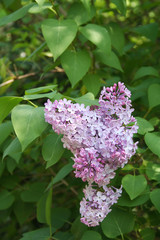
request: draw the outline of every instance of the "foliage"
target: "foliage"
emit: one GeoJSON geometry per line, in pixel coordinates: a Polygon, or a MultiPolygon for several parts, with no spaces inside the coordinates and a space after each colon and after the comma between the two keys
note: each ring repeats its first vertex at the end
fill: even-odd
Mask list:
{"type": "Polygon", "coordinates": [[[0,5],[0,99],[0,224],[0,235],[3,240],[33,240],[37,239],[44,240],[48,239],[62,240],[141,239],[145,240],[160,239],[160,116],[160,88],[159,63],[160,53],[158,42],[160,37],[159,26],[159,2],[155,0],[112,0],[108,1],[98,0],[54,1],[50,0],[1,0],[0,5]],[[83,198],[82,191],[84,183],[74,177],[72,155],[68,150],[64,149],[61,140],[61,136],[56,134],[44,120],[44,104],[47,98],[52,100],[66,98],[78,103],[83,103],[87,106],[98,104],[99,93],[103,86],[110,86],[121,80],[131,90],[134,111],[139,127],[138,132],[135,136],[135,141],[139,141],[137,153],[123,169],[119,169],[111,184],[117,187],[123,186],[123,192],[118,202],[99,227],[89,228],[80,222],[79,215],[79,201],[83,198]]]}

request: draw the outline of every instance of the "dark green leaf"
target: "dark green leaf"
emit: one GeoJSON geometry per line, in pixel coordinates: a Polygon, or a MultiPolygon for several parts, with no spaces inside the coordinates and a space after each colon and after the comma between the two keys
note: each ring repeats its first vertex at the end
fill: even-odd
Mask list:
{"type": "Polygon", "coordinates": [[[48,193],[48,195],[46,199],[45,212],[46,219],[46,223],[51,227],[51,214],[52,200],[52,188],[51,188],[48,193]]]}
{"type": "Polygon", "coordinates": [[[68,14],[68,18],[73,19],[74,19],[78,26],[83,24],[91,20],[95,14],[95,11],[93,7],[91,7],[90,11],[86,11],[88,10],[82,5],[84,4],[79,3],[75,3],[77,2],[73,3],[69,9],[68,14]]]}
{"type": "Polygon", "coordinates": [[[124,191],[123,191],[122,195],[119,199],[117,204],[120,206],[122,206],[133,207],[138,206],[143,204],[149,200],[149,189],[146,189],[145,192],[141,193],[139,196],[132,200],[130,198],[128,194],[124,191]]]}
{"type": "Polygon", "coordinates": [[[115,53],[111,51],[110,55],[106,55],[105,53],[100,50],[96,50],[94,51],[94,55],[95,55],[97,60],[108,66],[112,67],[123,72],[123,70],[121,66],[118,58],[115,53]]]}
{"type": "Polygon", "coordinates": [[[48,19],[44,21],[42,25],[42,31],[45,39],[49,48],[53,55],[55,61],[63,52],[64,52],[74,39],[76,35],[77,31],[77,27],[76,23],[72,20],[63,20],[59,21],[54,19],[48,19]]]}
{"type": "Polygon", "coordinates": [[[37,203],[37,218],[38,222],[42,223],[46,223],[46,201],[48,196],[48,192],[45,192],[42,197],[41,197],[37,203]]]}
{"type": "Polygon", "coordinates": [[[73,223],[71,229],[71,231],[74,236],[74,240],[78,240],[81,239],[82,236],[87,229],[87,226],[85,224],[81,223],[79,216],[73,223]]]}
{"type": "Polygon", "coordinates": [[[6,190],[2,190],[0,193],[0,210],[8,209],[13,203],[15,199],[14,195],[10,192],[6,190]]]}
{"type": "Polygon", "coordinates": [[[96,100],[93,94],[92,93],[88,93],[78,98],[73,98],[74,101],[80,104],[84,104],[85,106],[98,105],[99,105],[97,98],[96,100]]]}
{"type": "Polygon", "coordinates": [[[126,14],[126,0],[112,0],[110,1],[116,5],[118,9],[122,14],[123,15],[125,16],[126,14]]]}
{"type": "Polygon", "coordinates": [[[48,240],[50,236],[50,229],[48,228],[40,228],[42,229],[38,229],[30,232],[24,233],[22,238],[19,240],[48,240]]]}
{"type": "Polygon", "coordinates": [[[25,16],[28,11],[34,4],[35,3],[31,3],[21,8],[7,16],[4,17],[0,19],[0,26],[6,25],[7,24],[11,22],[18,21],[16,20],[20,19],[25,16]]]}
{"type": "Polygon", "coordinates": [[[56,91],[54,91],[50,93],[38,94],[28,95],[24,95],[23,99],[24,97],[24,100],[33,100],[37,99],[46,98],[53,99],[55,97],[56,93],[56,91]]]}
{"type": "Polygon", "coordinates": [[[135,73],[134,80],[147,76],[152,76],[159,77],[159,73],[158,72],[155,68],[150,66],[145,66],[147,67],[143,67],[139,68],[137,72],[135,73]]]}
{"type": "Polygon", "coordinates": [[[146,169],[146,173],[149,179],[154,180],[158,180],[156,181],[160,182],[160,164],[152,163],[153,162],[148,162],[147,165],[146,169]]]}
{"type": "Polygon", "coordinates": [[[62,66],[64,69],[73,87],[82,79],[87,72],[91,64],[91,60],[89,55],[88,52],[87,52],[83,50],[77,52],[68,50],[61,56],[61,60],[62,66]]]}
{"type": "Polygon", "coordinates": [[[72,165],[74,164],[72,163],[68,163],[68,164],[61,168],[60,170],[53,179],[48,186],[47,189],[51,187],[56,183],[60,181],[66,177],[73,169],[72,165]]]}
{"type": "Polygon", "coordinates": [[[3,159],[7,156],[9,156],[15,160],[17,164],[18,162],[19,164],[19,161],[21,157],[22,152],[21,151],[21,146],[19,141],[18,138],[15,138],[9,145],[5,150],[3,154],[3,159]]]}
{"type": "Polygon", "coordinates": [[[52,211],[51,216],[52,222],[52,226],[57,229],[61,228],[64,224],[66,222],[68,222],[71,214],[70,210],[66,208],[53,208],[52,211]]]}
{"type": "Polygon", "coordinates": [[[96,74],[89,73],[83,78],[83,82],[89,92],[91,92],[96,96],[99,92],[101,87],[100,76],[96,74]]]}
{"type": "Polygon", "coordinates": [[[90,230],[91,231],[85,231],[82,236],[81,240],[102,240],[102,238],[100,234],[98,232],[90,230]]]}
{"type": "Polygon", "coordinates": [[[119,25],[116,23],[110,23],[107,29],[108,29],[111,39],[112,46],[117,50],[120,55],[122,55],[124,50],[125,40],[123,32],[119,25]]]}
{"type": "Polygon", "coordinates": [[[10,97],[6,96],[4,97],[0,97],[0,110],[1,108],[0,115],[0,123],[1,123],[14,107],[18,104],[24,99],[20,97],[10,97]]]}
{"type": "Polygon", "coordinates": [[[111,42],[109,34],[106,28],[103,27],[95,24],[89,24],[84,27],[80,27],[80,31],[85,37],[99,48],[105,54],[107,54],[107,57],[111,52],[111,42]]]}
{"type": "Polygon", "coordinates": [[[122,210],[118,208],[114,208],[107,216],[104,220],[101,225],[103,233],[109,238],[115,238],[120,235],[122,236],[124,233],[128,233],[132,231],[134,226],[134,217],[130,212],[122,210]]]}
{"type": "Polygon", "coordinates": [[[155,238],[155,231],[153,229],[149,228],[144,228],[146,229],[142,229],[142,232],[141,230],[140,234],[143,240],[154,240],[155,238]]]}
{"type": "Polygon", "coordinates": [[[20,142],[22,147],[22,151],[34,140],[41,135],[44,130],[47,126],[47,124],[44,119],[44,108],[42,107],[35,108],[31,106],[27,105],[20,105],[16,107],[15,107],[12,112],[12,121],[14,129],[18,138],[20,142]]]}
{"type": "Polygon", "coordinates": [[[143,36],[144,36],[154,42],[155,42],[158,34],[158,23],[154,22],[155,23],[150,23],[145,25],[139,26],[133,29],[133,31],[143,36]]]}
{"type": "Polygon", "coordinates": [[[148,133],[146,134],[144,140],[145,138],[145,142],[148,147],[152,152],[160,157],[160,146],[159,148],[160,144],[160,132],[155,132],[153,133],[148,133]]]}
{"type": "Polygon", "coordinates": [[[127,175],[123,177],[122,181],[122,185],[130,197],[131,200],[135,199],[138,196],[145,190],[147,186],[147,182],[144,176],[142,175],[135,176],[134,174],[134,176],[129,174],[127,174],[127,175]]]}
{"type": "Polygon", "coordinates": [[[13,210],[19,223],[22,225],[28,218],[32,213],[33,212],[33,208],[34,208],[32,204],[21,202],[23,201],[17,200],[14,204],[14,208],[13,210]]]}
{"type": "Polygon", "coordinates": [[[61,136],[53,132],[53,133],[47,136],[44,141],[42,149],[42,154],[45,161],[47,161],[47,168],[53,165],[57,162],[58,162],[62,155],[64,151],[63,144],[61,141],[61,136]]]}
{"type": "Polygon", "coordinates": [[[21,192],[21,199],[25,202],[37,202],[43,194],[46,186],[46,183],[42,182],[37,182],[32,184],[31,183],[28,187],[27,185],[27,189],[21,192]]]}
{"type": "Polygon", "coordinates": [[[160,189],[157,189],[153,190],[150,194],[150,198],[155,207],[158,211],[160,214],[160,189]]]}
{"type": "Polygon", "coordinates": [[[0,144],[2,144],[13,130],[13,127],[11,121],[7,121],[7,122],[0,124],[0,144]]]}
{"type": "Polygon", "coordinates": [[[150,108],[152,108],[156,106],[160,105],[160,84],[152,84],[148,89],[148,96],[149,104],[150,108]]]}
{"type": "Polygon", "coordinates": [[[31,95],[36,94],[49,92],[56,88],[58,86],[56,85],[48,85],[46,86],[40,87],[29,89],[25,91],[25,95],[31,95]]]}
{"type": "Polygon", "coordinates": [[[148,132],[155,130],[154,129],[151,123],[145,119],[140,117],[136,117],[137,123],[139,127],[138,132],[138,133],[143,135],[148,132]]]}

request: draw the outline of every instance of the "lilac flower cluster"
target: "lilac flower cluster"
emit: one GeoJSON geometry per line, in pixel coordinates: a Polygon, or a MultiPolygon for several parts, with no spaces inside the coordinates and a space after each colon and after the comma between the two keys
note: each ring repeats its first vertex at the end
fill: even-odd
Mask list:
{"type": "Polygon", "coordinates": [[[63,134],[62,140],[65,148],[71,150],[74,155],[73,161],[74,159],[75,176],[85,181],[89,184],[84,191],[85,197],[81,202],[80,212],[82,217],[81,221],[89,226],[96,226],[101,222],[110,211],[111,205],[117,202],[117,200],[121,193],[121,189],[115,191],[111,188],[107,188],[106,186],[115,175],[115,170],[121,167],[122,168],[135,153],[138,144],[133,142],[133,134],[137,132],[138,127],[137,127],[135,118],[131,115],[133,111],[130,98],[131,94],[129,90],[125,87],[123,83],[120,82],[112,87],[103,88],[99,100],[99,106],[85,107],[83,104],[73,103],[69,100],[64,99],[59,101],[55,100],[53,104],[49,99],[45,105],[45,120],[52,125],[54,131],[59,134],[63,134]]]}

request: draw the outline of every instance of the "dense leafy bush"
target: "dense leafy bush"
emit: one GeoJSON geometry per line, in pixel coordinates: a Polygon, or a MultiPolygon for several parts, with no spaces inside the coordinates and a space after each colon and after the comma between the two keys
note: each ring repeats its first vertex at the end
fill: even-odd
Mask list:
{"type": "Polygon", "coordinates": [[[158,42],[160,38],[159,25],[159,19],[160,3],[155,0],[113,0],[107,1],[99,0],[59,1],[35,0],[1,0],[0,5],[0,109],[0,223],[0,235],[2,240],[30,240],[45,239],[69,240],[134,239],[152,240],[160,238],[160,93],[160,87],[159,64],[160,52],[158,42]],[[73,167],[73,155],[69,150],[64,149],[61,141],[62,135],[57,135],[44,119],[44,104],[48,98],[52,101],[65,98],[75,103],[82,103],[86,106],[97,105],[99,96],[103,86],[108,87],[119,81],[123,82],[132,93],[132,103],[139,128],[138,133],[134,135],[134,140],[139,142],[137,152],[123,168],[116,171],[116,176],[110,183],[116,188],[123,186],[122,195],[102,223],[98,226],[90,228],[80,222],[79,203],[83,197],[83,189],[86,184],[74,176],[73,167]]]}

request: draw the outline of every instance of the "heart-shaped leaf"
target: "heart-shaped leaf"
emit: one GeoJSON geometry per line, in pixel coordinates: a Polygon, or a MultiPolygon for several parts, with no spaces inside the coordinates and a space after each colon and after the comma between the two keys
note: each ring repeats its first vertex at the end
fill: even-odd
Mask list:
{"type": "Polygon", "coordinates": [[[149,104],[150,108],[152,108],[156,106],[160,105],[160,84],[153,84],[149,87],[148,92],[148,96],[149,104]]]}
{"type": "Polygon", "coordinates": [[[135,176],[129,174],[124,177],[123,176],[122,183],[122,184],[124,188],[130,197],[131,200],[135,199],[138,196],[144,191],[147,186],[147,182],[144,176],[143,175],[135,176]]]}
{"type": "Polygon", "coordinates": [[[85,51],[84,50],[76,52],[74,51],[67,50],[61,57],[61,62],[64,69],[73,87],[82,79],[87,72],[91,64],[91,60],[89,54],[85,51]]]}
{"type": "Polygon", "coordinates": [[[20,97],[4,96],[6,97],[0,97],[0,123],[1,123],[14,107],[18,104],[24,99],[20,97]]]}
{"type": "Polygon", "coordinates": [[[47,161],[47,168],[51,166],[57,162],[61,157],[64,151],[63,144],[61,141],[61,135],[57,135],[54,131],[53,133],[49,135],[45,138],[44,143],[42,149],[42,154],[45,161],[47,161]]]}
{"type": "Polygon", "coordinates": [[[42,107],[35,108],[31,106],[27,105],[19,105],[14,108],[12,112],[12,121],[14,129],[18,138],[20,142],[22,147],[22,151],[35,139],[41,135],[41,134],[47,126],[47,124],[44,119],[44,108],[42,107]]]}
{"type": "Polygon", "coordinates": [[[154,129],[154,128],[150,122],[145,119],[140,117],[136,117],[137,123],[139,127],[138,132],[138,133],[143,135],[148,132],[151,131],[155,130],[154,129]]]}
{"type": "Polygon", "coordinates": [[[134,226],[134,216],[130,213],[127,211],[122,210],[118,208],[114,208],[108,215],[104,220],[101,225],[103,233],[109,238],[113,238],[115,239],[116,237],[125,233],[128,233],[132,231],[134,226]]]}
{"type": "Polygon", "coordinates": [[[155,132],[153,133],[147,133],[144,138],[145,140],[145,142],[148,147],[152,152],[160,157],[160,132],[155,132]]]}
{"type": "Polygon", "coordinates": [[[45,39],[49,48],[53,55],[55,61],[63,52],[64,52],[74,39],[76,35],[77,31],[77,27],[76,23],[72,20],[61,20],[61,21],[54,19],[46,19],[42,24],[42,31],[45,39]]]}
{"type": "Polygon", "coordinates": [[[80,32],[90,41],[94,44],[103,52],[108,55],[111,53],[111,42],[109,34],[106,28],[103,27],[95,24],[89,24],[84,27],[82,27],[80,28],[80,32]]]}
{"type": "Polygon", "coordinates": [[[150,194],[150,198],[152,202],[160,214],[160,189],[157,189],[153,190],[150,194]]]}

